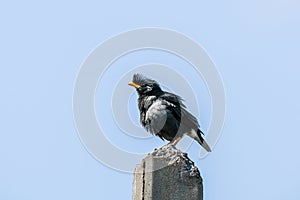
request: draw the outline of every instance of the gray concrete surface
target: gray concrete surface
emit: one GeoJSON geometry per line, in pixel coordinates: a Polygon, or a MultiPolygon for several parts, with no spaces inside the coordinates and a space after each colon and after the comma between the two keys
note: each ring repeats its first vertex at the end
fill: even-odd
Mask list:
{"type": "Polygon", "coordinates": [[[143,159],[142,163],[137,165],[135,170],[133,184],[133,200],[203,200],[203,192],[202,179],[198,169],[194,164],[187,156],[187,154],[182,152],[173,146],[169,145],[153,151],[155,152],[150,153],[143,159]]]}

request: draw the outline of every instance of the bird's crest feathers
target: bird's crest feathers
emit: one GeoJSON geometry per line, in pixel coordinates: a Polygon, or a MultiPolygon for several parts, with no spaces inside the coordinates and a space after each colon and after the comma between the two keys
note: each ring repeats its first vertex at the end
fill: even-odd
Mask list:
{"type": "Polygon", "coordinates": [[[133,80],[131,81],[139,85],[149,84],[153,84],[154,83],[158,84],[155,80],[147,78],[147,77],[141,74],[138,73],[133,75],[133,80]]]}

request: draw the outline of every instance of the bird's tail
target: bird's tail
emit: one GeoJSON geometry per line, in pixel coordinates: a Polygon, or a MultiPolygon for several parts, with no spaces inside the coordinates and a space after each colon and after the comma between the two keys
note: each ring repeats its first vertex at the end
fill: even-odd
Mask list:
{"type": "Polygon", "coordinates": [[[197,131],[197,135],[199,139],[197,140],[200,145],[208,152],[211,152],[211,149],[202,136],[203,135],[205,134],[199,129],[197,131]]]}

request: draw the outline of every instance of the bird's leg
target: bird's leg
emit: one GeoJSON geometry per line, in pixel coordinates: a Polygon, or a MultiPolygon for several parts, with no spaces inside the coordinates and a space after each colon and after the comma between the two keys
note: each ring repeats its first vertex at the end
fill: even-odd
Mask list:
{"type": "Polygon", "coordinates": [[[176,146],[178,142],[182,139],[182,136],[179,136],[175,138],[171,141],[170,141],[168,145],[171,145],[176,146]]]}

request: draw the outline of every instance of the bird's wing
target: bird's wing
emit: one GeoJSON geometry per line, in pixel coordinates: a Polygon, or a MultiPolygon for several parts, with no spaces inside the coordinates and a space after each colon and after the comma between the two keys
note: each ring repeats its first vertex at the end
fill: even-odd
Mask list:
{"type": "Polygon", "coordinates": [[[178,121],[180,121],[181,117],[181,107],[185,107],[182,102],[182,98],[179,96],[171,93],[165,92],[165,93],[160,96],[160,97],[167,106],[167,109],[171,111],[171,112],[178,121]]]}
{"type": "Polygon", "coordinates": [[[186,110],[186,106],[183,104],[183,100],[180,96],[167,92],[164,93],[164,94],[160,96],[166,103],[168,106],[168,108],[172,113],[176,119],[182,123],[187,127],[192,128],[197,130],[199,126],[197,118],[192,115],[191,113],[186,110]]]}
{"type": "Polygon", "coordinates": [[[187,126],[196,130],[199,128],[199,124],[197,118],[194,116],[184,108],[183,107],[181,111],[182,115],[181,122],[187,126]]]}
{"type": "Polygon", "coordinates": [[[160,98],[169,102],[175,105],[175,106],[180,105],[184,107],[186,107],[183,103],[183,99],[179,96],[175,94],[167,92],[163,92],[165,93],[161,95],[160,98]]]}

